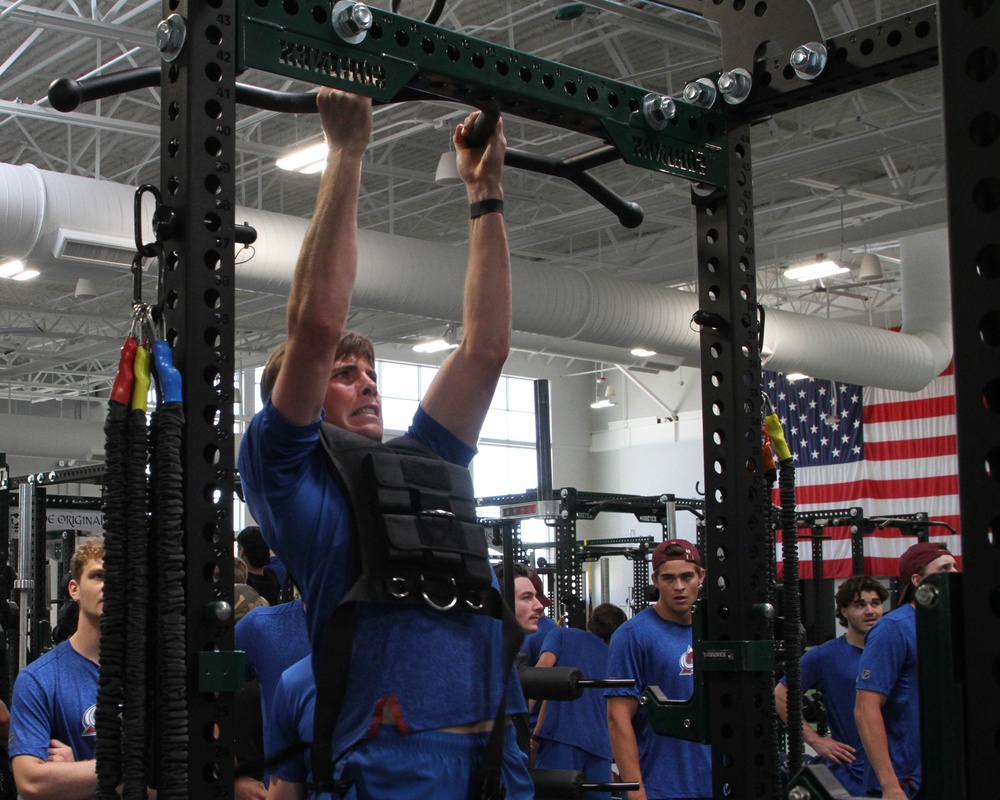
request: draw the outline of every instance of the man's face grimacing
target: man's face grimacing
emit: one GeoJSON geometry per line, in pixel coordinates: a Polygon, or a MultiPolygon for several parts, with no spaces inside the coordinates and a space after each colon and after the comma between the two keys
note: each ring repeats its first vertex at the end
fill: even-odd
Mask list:
{"type": "Polygon", "coordinates": [[[515,599],[514,610],[518,622],[526,634],[536,633],[538,629],[538,621],[544,609],[543,605],[539,600],[533,584],[530,578],[517,576],[514,582],[514,593],[515,599]]]}
{"type": "Polygon", "coordinates": [[[862,591],[856,595],[849,605],[841,609],[841,613],[847,622],[848,628],[863,636],[882,618],[884,611],[883,603],[876,591],[862,591]]]}
{"type": "Polygon", "coordinates": [[[365,359],[348,356],[334,363],[324,399],[325,422],[380,442],[383,435],[383,426],[376,374],[373,366],[365,359]]]}
{"type": "Polygon", "coordinates": [[[680,560],[671,560],[661,564],[654,575],[654,582],[659,592],[658,602],[663,610],[673,615],[685,616],[691,612],[691,608],[698,598],[700,587],[704,579],[704,572],[695,564],[680,560]]]}

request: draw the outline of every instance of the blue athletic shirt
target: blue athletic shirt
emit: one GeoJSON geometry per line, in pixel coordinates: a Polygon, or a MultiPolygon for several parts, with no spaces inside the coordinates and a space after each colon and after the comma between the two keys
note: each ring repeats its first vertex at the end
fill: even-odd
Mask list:
{"type": "Polygon", "coordinates": [[[235,626],[235,649],[245,651],[246,679],[258,677],[261,691],[261,703],[264,720],[268,717],[270,702],[278,682],[285,669],[311,653],[311,649],[304,610],[301,599],[273,606],[261,606],[250,610],[235,626]]]}
{"type": "Polygon", "coordinates": [[[94,719],[95,715],[98,679],[98,666],[75,650],[67,639],[21,670],[16,679],[12,694],[9,745],[9,756],[31,755],[47,761],[49,740],[56,739],[71,747],[76,761],[93,759],[96,734],[94,719]]]}
{"type": "MultiPolygon", "coordinates": [[[[908,603],[882,617],[881,621],[868,631],[856,683],[856,689],[878,692],[888,697],[882,708],[892,765],[902,787],[910,795],[919,787],[921,778],[920,723],[917,669],[915,609],[908,603]]],[[[881,785],[869,763],[865,791],[881,790],[881,785]]]]}
{"type": "MultiPolygon", "coordinates": [[[[270,760],[286,748],[301,742],[310,742],[313,737],[315,694],[315,683],[313,677],[311,659],[308,655],[287,668],[280,677],[274,692],[272,705],[264,725],[265,759],[270,760]]],[[[270,771],[271,776],[290,782],[305,783],[309,780],[310,756],[307,749],[276,764],[270,771]]]]}
{"type": "Polygon", "coordinates": [[[538,629],[536,633],[528,634],[525,638],[521,649],[526,654],[528,666],[535,666],[542,651],[542,646],[548,634],[559,627],[555,621],[550,617],[543,614],[538,621],[538,629]]]}
{"type": "MultiPolygon", "coordinates": [[[[863,648],[850,644],[844,635],[808,650],[801,658],[801,683],[803,691],[814,689],[822,692],[832,738],[855,748],[855,762],[837,765],[828,760],[827,765],[851,796],[863,796],[867,761],[861,742],[854,715],[856,692],[855,684],[857,679],[863,648]]],[[[780,682],[787,685],[787,680],[783,677],[780,682]]]]}
{"type": "MultiPolygon", "coordinates": [[[[577,747],[597,756],[610,760],[612,756],[607,723],[607,703],[602,691],[595,689],[584,689],[581,697],[571,701],[547,701],[545,716],[537,736],[577,747]]],[[[593,633],[579,629],[555,627],[545,638],[540,652],[552,652],[556,657],[556,667],[578,667],[586,679],[602,679],[608,677],[608,645],[593,633]]]]}
{"type": "MultiPolygon", "coordinates": [[[[415,732],[462,725],[496,717],[503,684],[507,680],[506,713],[522,713],[526,707],[515,673],[504,665],[501,622],[489,616],[438,611],[415,605],[358,604],[351,666],[344,705],[334,735],[334,754],[341,754],[367,735],[379,700],[394,695],[408,730],[415,732]]],[[[298,581],[306,603],[308,626],[316,671],[327,620],[353,582],[354,539],[344,490],[319,440],[320,420],[302,427],[289,424],[268,401],[252,421],[240,448],[239,467],[247,502],[271,547],[298,581]]],[[[448,461],[466,467],[476,453],[418,407],[409,432],[448,461]]]]}
{"type": "MultiPolygon", "coordinates": [[[[648,607],[618,628],[611,638],[608,661],[608,674],[618,678],[634,678],[638,681],[634,688],[606,689],[605,698],[624,696],[638,698],[647,686],[657,685],[670,700],[689,700],[693,693],[693,652],[691,627],[664,620],[652,607],[648,607]]],[[[712,796],[711,749],[709,745],[655,734],[641,706],[638,706],[632,722],[639,750],[640,767],[647,796],[650,800],[666,798],[707,798],[712,796]]]]}

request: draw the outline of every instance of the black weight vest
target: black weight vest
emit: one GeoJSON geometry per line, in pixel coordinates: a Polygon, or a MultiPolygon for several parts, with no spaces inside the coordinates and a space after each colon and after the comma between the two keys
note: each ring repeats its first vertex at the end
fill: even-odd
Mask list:
{"type": "MultiPolygon", "coordinates": [[[[463,612],[489,615],[503,620],[505,654],[511,664],[523,637],[520,627],[492,584],[493,569],[489,563],[485,529],[478,524],[472,481],[467,469],[448,462],[414,437],[404,436],[383,444],[323,422],[320,431],[321,443],[343,485],[352,515],[355,546],[355,581],[328,621],[317,671],[314,731],[311,753],[314,787],[322,792],[342,790],[333,780],[332,738],[345,694],[353,644],[354,602],[425,605],[443,613],[463,612]]],[[[497,717],[503,717],[503,701],[497,717]]]]}

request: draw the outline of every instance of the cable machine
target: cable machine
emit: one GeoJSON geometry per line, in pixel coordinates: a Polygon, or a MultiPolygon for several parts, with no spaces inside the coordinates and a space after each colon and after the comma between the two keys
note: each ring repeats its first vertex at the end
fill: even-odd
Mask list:
{"type": "MultiPolygon", "coordinates": [[[[806,0],[720,3],[671,0],[666,5],[712,18],[722,31],[724,73],[693,77],[680,99],[669,98],[357,3],[208,0],[166,0],[156,40],[164,59],[158,78],[162,103],[161,187],[170,210],[158,232],[166,253],[167,331],[185,386],[184,488],[189,760],[187,766],[191,797],[231,797],[233,761],[231,695],[211,679],[219,654],[232,649],[232,623],[213,614],[215,568],[220,584],[231,585],[233,454],[232,420],[235,205],[235,107],[237,100],[272,104],[265,91],[236,85],[236,75],[247,66],[369,95],[380,101],[436,96],[596,135],[605,145],[566,162],[539,165],[563,175],[612,208],[623,224],[637,224],[637,211],[588,177],[585,169],[616,158],[693,182],[700,307],[693,320],[700,327],[706,476],[706,562],[710,576],[703,621],[718,669],[701,662],[707,737],[713,744],[713,794],[736,799],[777,797],[770,659],[757,644],[771,639],[771,620],[754,612],[771,596],[773,559],[764,522],[766,498],[760,474],[761,366],[755,277],[751,122],[776,113],[929,67],[941,62],[944,86],[963,553],[967,571],[928,595],[919,615],[950,620],[952,662],[940,704],[925,709],[924,749],[948,762],[927,768],[925,797],[982,797],[993,793],[994,744],[1000,734],[1000,699],[994,665],[1000,661],[1000,552],[1000,497],[996,483],[1000,468],[1000,321],[998,224],[1000,177],[986,174],[997,148],[1000,81],[996,70],[1000,9],[983,0],[928,7],[838,36],[824,37],[806,0]],[[782,55],[753,60],[764,50],[782,55]]],[[[832,796],[808,774],[786,792],[794,800],[832,796]]],[[[101,97],[152,84],[104,77],[101,97]]],[[[291,99],[265,107],[303,111],[304,103],[291,99]]]]}

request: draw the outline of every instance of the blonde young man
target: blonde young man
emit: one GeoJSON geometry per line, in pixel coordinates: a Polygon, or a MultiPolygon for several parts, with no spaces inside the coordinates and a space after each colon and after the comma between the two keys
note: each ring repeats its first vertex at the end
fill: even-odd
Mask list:
{"type": "Polygon", "coordinates": [[[640,694],[647,686],[658,685],[670,699],[685,700],[692,696],[694,668],[692,634],[693,608],[705,577],[699,553],[691,543],[683,540],[670,540],[657,545],[652,556],[652,579],[659,592],[658,600],[618,628],[611,639],[608,660],[608,674],[616,677],[637,679],[635,688],[606,690],[608,726],[614,758],[623,781],[640,783],[640,791],[628,793],[629,800],[656,800],[712,797],[711,749],[708,745],[661,736],[653,732],[638,702],[640,694]]]}
{"type": "Polygon", "coordinates": [[[13,689],[9,749],[14,777],[20,796],[25,800],[83,800],[94,796],[97,786],[94,750],[96,735],[94,724],[97,697],[100,620],[103,607],[104,549],[103,539],[90,538],[78,547],[70,562],[69,596],[79,605],[79,622],[76,632],[68,639],[27,666],[19,673],[13,689]]]}

